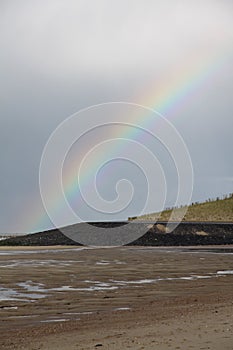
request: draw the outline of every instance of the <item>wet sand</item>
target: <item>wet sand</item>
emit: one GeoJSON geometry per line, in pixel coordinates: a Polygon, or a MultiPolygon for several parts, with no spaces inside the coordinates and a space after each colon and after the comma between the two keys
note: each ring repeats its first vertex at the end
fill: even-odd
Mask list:
{"type": "Polygon", "coordinates": [[[232,247],[223,247],[230,252],[223,253],[220,247],[214,247],[215,252],[198,249],[189,251],[179,248],[160,248],[122,247],[107,249],[85,249],[72,247],[28,248],[0,248],[0,349],[93,349],[97,348],[110,349],[222,349],[232,349],[233,337],[233,260],[232,247]]]}

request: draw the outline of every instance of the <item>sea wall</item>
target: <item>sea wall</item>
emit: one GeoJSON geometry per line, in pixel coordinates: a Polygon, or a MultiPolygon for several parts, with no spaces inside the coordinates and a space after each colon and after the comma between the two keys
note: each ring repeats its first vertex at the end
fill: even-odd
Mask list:
{"type": "MultiPolygon", "coordinates": [[[[153,246],[180,246],[203,245],[222,245],[233,244],[233,223],[213,223],[181,222],[172,232],[172,224],[169,225],[165,222],[158,222],[155,224],[152,222],[148,223],[134,222],[129,225],[125,222],[100,222],[98,223],[91,223],[91,225],[108,229],[118,226],[125,225],[125,230],[139,232],[143,224],[143,229],[145,234],[128,245],[153,246]]],[[[38,246],[61,245],[79,245],[78,243],[65,236],[57,229],[38,233],[13,237],[0,241],[0,246],[38,246]]],[[[76,232],[81,229],[83,224],[78,224],[69,227],[69,230],[76,232]]],[[[87,235],[88,233],[88,225],[86,225],[87,229],[87,235]]]]}
{"type": "MultiPolygon", "coordinates": [[[[171,233],[168,227],[170,226],[166,227],[166,222],[158,222],[151,227],[146,234],[141,237],[135,241],[131,243],[132,245],[153,246],[180,246],[203,245],[220,245],[233,244],[233,223],[226,224],[216,223],[193,223],[181,222],[171,233]]],[[[172,229],[172,224],[170,228],[172,229]]]]}

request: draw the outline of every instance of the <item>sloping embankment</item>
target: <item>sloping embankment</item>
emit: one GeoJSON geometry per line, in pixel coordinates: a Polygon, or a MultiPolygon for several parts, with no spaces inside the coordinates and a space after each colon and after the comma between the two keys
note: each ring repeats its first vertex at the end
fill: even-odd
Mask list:
{"type": "MultiPolygon", "coordinates": [[[[128,245],[153,246],[180,246],[203,245],[222,245],[233,244],[233,223],[212,223],[182,222],[176,227],[174,231],[170,232],[170,229],[166,227],[166,222],[158,222],[155,224],[135,222],[130,225],[130,230],[138,230],[141,224],[145,226],[149,229],[143,236],[128,245]]],[[[48,231],[20,236],[13,237],[0,241],[0,246],[40,246],[63,245],[80,245],[76,242],[75,242],[61,233],[58,229],[48,231]]],[[[104,223],[91,223],[94,225],[104,227],[107,229],[121,225],[126,225],[127,223],[106,222],[104,223]]],[[[81,224],[73,225],[74,230],[78,231],[81,224]]]]}
{"type": "Polygon", "coordinates": [[[166,227],[165,222],[159,222],[152,226],[146,234],[132,243],[132,245],[153,246],[180,246],[203,245],[222,245],[233,244],[233,224],[209,223],[192,223],[182,222],[171,232],[166,227]]]}

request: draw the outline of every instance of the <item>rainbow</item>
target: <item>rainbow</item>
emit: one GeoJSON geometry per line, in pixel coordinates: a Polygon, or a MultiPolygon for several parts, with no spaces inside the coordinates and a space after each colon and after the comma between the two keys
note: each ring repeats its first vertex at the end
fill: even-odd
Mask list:
{"type": "MultiPolygon", "coordinates": [[[[148,86],[143,89],[143,93],[134,99],[137,105],[145,106],[152,110],[157,111],[167,118],[170,119],[178,115],[179,111],[185,108],[190,102],[212,83],[214,78],[223,71],[231,55],[232,54],[228,52],[221,53],[214,56],[210,55],[204,58],[194,57],[184,65],[182,64],[175,74],[170,72],[160,81],[153,82],[148,86]]],[[[19,223],[19,227],[23,227],[26,232],[33,232],[45,230],[51,225],[46,214],[42,208],[38,209],[37,203],[36,200],[33,208],[30,202],[30,222],[19,223]]],[[[71,166],[65,174],[64,183],[64,191],[67,198],[72,201],[77,193],[78,189],[77,175],[71,166]]],[[[51,201],[49,205],[52,208],[55,215],[61,215],[63,206],[63,198],[59,198],[56,193],[56,190],[51,183],[50,197],[51,201]]],[[[133,124],[137,124],[137,120],[141,122],[145,127],[149,129],[151,120],[154,120],[154,114],[148,112],[147,114],[129,117],[129,121],[133,124]]],[[[127,130],[125,134],[117,135],[112,135],[116,138],[136,138],[135,131],[130,136],[127,130]]],[[[102,161],[98,159],[93,165],[93,169],[102,161]]],[[[89,180],[86,176],[84,182],[89,180]]]]}

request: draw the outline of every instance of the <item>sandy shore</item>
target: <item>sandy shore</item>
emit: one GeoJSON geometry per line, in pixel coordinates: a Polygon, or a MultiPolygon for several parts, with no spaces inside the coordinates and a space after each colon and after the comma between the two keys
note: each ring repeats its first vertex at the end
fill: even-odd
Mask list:
{"type": "Polygon", "coordinates": [[[112,349],[193,349],[232,350],[233,334],[233,254],[222,254],[218,247],[220,253],[200,252],[184,252],[179,249],[135,248],[87,249],[69,249],[56,247],[49,250],[41,249],[36,252],[34,248],[15,250],[0,249],[0,268],[1,274],[0,285],[5,300],[0,300],[0,349],[25,349],[29,350],[44,349],[112,349]]]}

